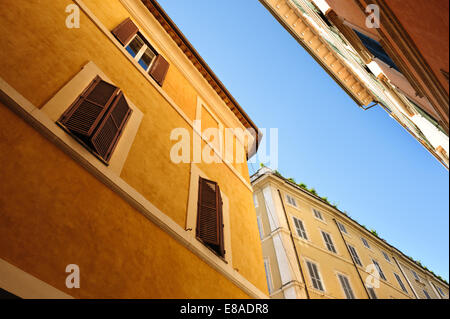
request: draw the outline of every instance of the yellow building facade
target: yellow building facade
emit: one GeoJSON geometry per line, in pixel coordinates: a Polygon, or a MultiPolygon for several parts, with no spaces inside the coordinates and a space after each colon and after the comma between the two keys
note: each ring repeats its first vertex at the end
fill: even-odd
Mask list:
{"type": "Polygon", "coordinates": [[[251,179],[254,190],[254,200],[262,245],[267,281],[271,298],[280,299],[401,299],[449,299],[448,284],[417,264],[394,247],[376,236],[349,217],[322,199],[268,168],[263,166],[251,179]]]}
{"type": "MultiPolygon", "coordinates": [[[[225,162],[221,150],[223,136],[214,142],[202,132],[208,128],[258,129],[158,4],[152,0],[101,0],[15,1],[0,1],[0,32],[2,40],[0,75],[0,289],[23,298],[266,298],[268,293],[247,165],[246,161],[225,162]],[[187,159],[175,161],[180,150],[173,148],[183,137],[217,159],[210,163],[195,158],[194,152],[188,152],[187,159]],[[208,237],[204,206],[208,197],[216,195],[213,209],[218,232],[208,237]],[[79,288],[69,287],[66,282],[72,264],[79,269],[79,288]]],[[[245,140],[235,135],[233,143],[242,147],[250,158],[258,141],[254,136],[245,140]]]]}

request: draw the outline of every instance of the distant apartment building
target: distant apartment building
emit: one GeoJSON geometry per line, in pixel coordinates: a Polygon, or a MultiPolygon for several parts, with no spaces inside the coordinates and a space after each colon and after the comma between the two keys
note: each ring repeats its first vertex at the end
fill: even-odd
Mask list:
{"type": "Polygon", "coordinates": [[[262,245],[265,268],[270,297],[277,299],[414,299],[449,299],[449,284],[412,260],[397,249],[318,196],[264,166],[250,178],[254,189],[254,200],[262,245]]]}
{"type": "Polygon", "coordinates": [[[285,28],[305,49],[329,75],[353,100],[358,106],[367,111],[376,106],[382,107],[389,115],[401,125],[439,161],[448,169],[449,165],[449,43],[449,3],[445,0],[418,1],[407,0],[259,0],[285,28]]]}
{"type": "Polygon", "coordinates": [[[246,159],[254,156],[260,135],[256,126],[156,1],[152,0],[35,0],[25,1],[1,0],[0,5],[0,33],[2,41],[0,72],[0,296],[11,295],[23,298],[267,298],[267,287],[246,159]],[[237,135],[229,136],[236,152],[242,149],[244,160],[224,161],[224,135],[211,137],[204,132],[223,132],[227,127],[253,133],[244,139],[237,135]],[[211,157],[212,161],[196,158],[195,145],[201,150],[200,155],[211,157]]]}

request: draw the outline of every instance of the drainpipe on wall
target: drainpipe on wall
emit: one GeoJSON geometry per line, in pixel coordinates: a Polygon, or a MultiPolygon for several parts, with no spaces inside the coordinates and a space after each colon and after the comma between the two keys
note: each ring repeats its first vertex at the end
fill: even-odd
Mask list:
{"type": "Polygon", "coordinates": [[[304,285],[307,298],[308,299],[310,299],[309,291],[308,290],[307,285],[303,271],[300,260],[298,254],[294,238],[292,234],[292,230],[290,226],[289,220],[287,215],[281,193],[279,189],[277,189],[280,199],[282,206],[283,211],[286,219],[287,224],[290,234],[296,257],[296,258],[299,268],[302,278],[304,285]]]}
{"type": "Polygon", "coordinates": [[[371,299],[370,295],[365,284],[363,280],[356,264],[353,258],[348,246],[342,233],[339,227],[335,218],[333,218],[333,220],[340,234],[348,253],[349,253],[350,259],[351,259],[360,280],[364,288],[365,293],[366,292],[368,299],[371,299]]]}

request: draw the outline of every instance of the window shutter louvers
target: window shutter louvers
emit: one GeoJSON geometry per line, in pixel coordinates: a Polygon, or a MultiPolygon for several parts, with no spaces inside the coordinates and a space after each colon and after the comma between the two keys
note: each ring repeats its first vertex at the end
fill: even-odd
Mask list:
{"type": "Polygon", "coordinates": [[[112,31],[113,34],[122,45],[126,45],[137,33],[139,29],[138,28],[133,22],[130,18],[128,18],[121,23],[113,30],[112,31]]]}
{"type": "Polygon", "coordinates": [[[198,210],[196,234],[197,238],[201,239],[206,244],[211,246],[219,255],[224,256],[225,252],[224,249],[223,226],[223,220],[222,201],[219,186],[214,182],[201,178],[199,180],[199,189],[198,210]]]}
{"type": "Polygon", "coordinates": [[[149,73],[157,83],[161,86],[162,86],[165,78],[167,74],[169,67],[169,63],[166,61],[162,55],[158,55],[156,58],[149,71],[149,73]]]}
{"type": "Polygon", "coordinates": [[[112,103],[119,90],[118,88],[102,80],[97,76],[88,87],[77,99],[61,117],[60,122],[71,131],[86,136],[90,136],[102,118],[110,104],[112,103]]]}
{"type": "Polygon", "coordinates": [[[126,123],[132,111],[128,105],[122,92],[120,92],[113,104],[107,113],[96,131],[92,137],[91,141],[96,151],[104,160],[109,161],[111,155],[116,145],[126,123]]]}

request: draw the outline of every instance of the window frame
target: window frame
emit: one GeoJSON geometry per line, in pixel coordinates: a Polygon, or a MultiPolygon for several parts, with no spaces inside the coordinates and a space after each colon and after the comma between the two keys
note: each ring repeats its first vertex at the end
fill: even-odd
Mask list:
{"type": "Polygon", "coordinates": [[[143,34],[139,31],[124,45],[124,48],[131,57],[133,59],[143,68],[147,74],[150,70],[155,61],[157,56],[159,55],[158,53],[153,47],[143,34]],[[142,47],[140,49],[136,54],[134,58],[128,50],[129,45],[134,41],[137,37],[139,37],[143,43],[142,47]],[[147,69],[146,69],[139,63],[142,57],[145,53],[148,48],[153,54],[154,55],[147,69]]]}
{"type": "Polygon", "coordinates": [[[198,179],[199,186],[197,196],[197,208],[196,225],[195,238],[203,244],[207,248],[217,255],[217,256],[225,261],[227,260],[225,258],[227,254],[225,243],[225,229],[223,207],[223,200],[220,189],[219,183],[209,179],[199,176],[198,179]],[[201,204],[200,199],[202,198],[201,193],[201,187],[202,183],[215,184],[216,209],[218,228],[216,229],[217,233],[218,244],[209,243],[202,238],[199,234],[199,226],[201,221],[199,212],[201,207],[204,206],[210,209],[212,208],[201,204]]]}
{"type": "Polygon", "coordinates": [[[408,294],[408,289],[407,291],[406,287],[400,277],[397,273],[393,272],[395,278],[396,278],[399,285],[403,292],[406,292],[404,293],[408,294]]]}
{"type": "Polygon", "coordinates": [[[349,235],[349,234],[346,227],[345,226],[345,225],[338,221],[337,220],[338,227],[342,233],[347,234],[345,235],[349,235]]]}
{"type": "Polygon", "coordinates": [[[349,276],[345,275],[341,273],[337,272],[337,274],[336,272],[337,278],[346,299],[357,299],[351,285],[350,281],[349,276]],[[346,283],[348,286],[349,287],[344,287],[343,282],[344,281],[346,281],[346,283]],[[352,295],[350,296],[348,295],[346,289],[352,295]],[[343,279],[345,280],[341,280],[341,276],[343,279]]]}
{"type": "Polygon", "coordinates": [[[361,259],[358,254],[355,247],[349,244],[346,245],[350,248],[349,249],[351,257],[356,264],[362,267],[363,267],[363,265],[361,259]]]}
{"type": "Polygon", "coordinates": [[[413,270],[411,268],[411,273],[412,273],[415,280],[419,282],[421,282],[420,278],[417,273],[413,270]]]}
{"type": "Polygon", "coordinates": [[[258,208],[259,207],[259,203],[257,194],[253,194],[253,199],[255,208],[258,208]]]}
{"type": "Polygon", "coordinates": [[[375,288],[373,287],[366,286],[366,288],[368,292],[370,299],[379,299],[375,292],[375,288]]]}
{"type": "Polygon", "coordinates": [[[368,241],[365,237],[361,237],[361,240],[363,244],[363,246],[367,248],[368,249],[372,250],[370,245],[368,241]]]}
{"type": "Polygon", "coordinates": [[[432,299],[427,290],[425,289],[423,289],[423,292],[427,300],[428,299],[432,299]]]}
{"type": "Polygon", "coordinates": [[[263,224],[262,220],[262,216],[260,215],[257,216],[258,231],[259,229],[260,240],[263,240],[265,237],[263,224]]]}
{"type": "Polygon", "coordinates": [[[308,269],[310,284],[311,282],[311,288],[322,293],[325,293],[326,291],[325,283],[324,283],[318,263],[315,262],[309,259],[305,259],[306,268],[308,269]],[[310,270],[308,266],[308,263],[315,267],[315,269],[319,278],[316,278],[314,279],[319,281],[321,286],[322,286],[322,290],[314,286],[314,281],[310,270]]]}
{"type": "Polygon", "coordinates": [[[330,233],[327,232],[321,229],[320,231],[324,242],[325,246],[329,252],[336,254],[338,254],[336,246],[330,233]],[[326,238],[327,236],[330,242],[331,243],[328,243],[326,238]],[[331,247],[333,249],[330,249],[330,245],[331,247]]]}
{"type": "Polygon", "coordinates": [[[297,236],[304,240],[309,241],[309,237],[307,232],[306,229],[305,225],[302,220],[295,216],[292,216],[293,222],[296,229],[297,236]],[[299,228],[298,230],[297,223],[295,222],[299,222],[301,225],[303,229],[300,231],[304,233],[304,237],[303,235],[299,233],[299,228]]]}
{"type": "Polygon", "coordinates": [[[111,160],[120,141],[123,137],[135,109],[127,98],[122,90],[108,79],[96,73],[94,78],[79,92],[77,96],[72,102],[59,116],[55,123],[103,164],[110,167],[111,160]],[[104,110],[99,113],[97,120],[92,123],[89,132],[81,133],[72,130],[66,123],[81,107],[83,102],[94,105],[99,108],[100,104],[88,97],[102,82],[114,88],[114,91],[104,106],[104,110]],[[120,99],[126,104],[127,111],[116,129],[115,135],[108,147],[107,152],[103,155],[95,148],[100,146],[94,142],[97,137],[110,118],[117,127],[116,119],[113,118],[113,112],[119,107],[120,99]]]}
{"type": "Polygon", "coordinates": [[[441,287],[435,285],[435,286],[437,289],[439,293],[442,297],[445,297],[446,295],[443,291],[441,287]]]}
{"type": "Polygon", "coordinates": [[[298,208],[298,207],[295,197],[292,196],[286,193],[286,201],[289,205],[293,207],[298,208]]]}
{"type": "Polygon", "coordinates": [[[373,259],[372,258],[372,262],[375,266],[375,267],[377,270],[379,274],[380,279],[384,279],[382,280],[387,281],[387,277],[386,277],[377,260],[373,259]]]}
{"type": "Polygon", "coordinates": [[[271,268],[270,261],[269,257],[265,257],[264,260],[264,265],[266,277],[267,287],[268,285],[269,296],[272,292],[273,294],[274,288],[272,272],[271,268]]]}
{"type": "Polygon", "coordinates": [[[390,258],[389,256],[385,251],[381,250],[381,252],[384,258],[387,262],[392,263],[390,258]]]}
{"type": "Polygon", "coordinates": [[[325,223],[325,220],[321,211],[317,209],[313,208],[312,209],[312,210],[314,218],[320,221],[325,223]]]}

